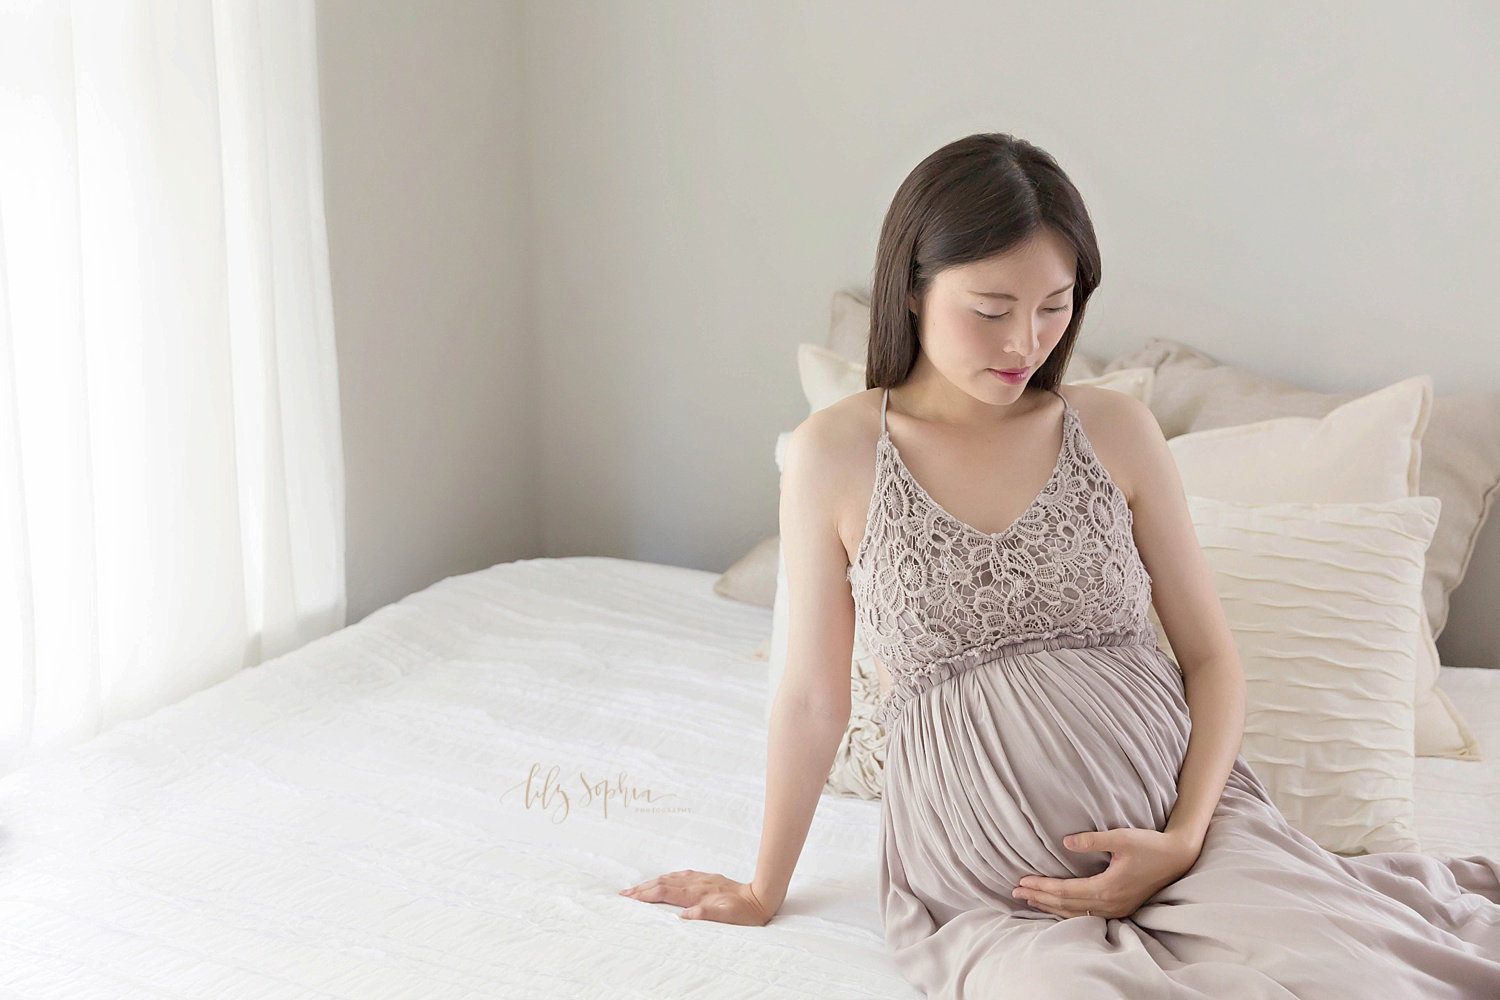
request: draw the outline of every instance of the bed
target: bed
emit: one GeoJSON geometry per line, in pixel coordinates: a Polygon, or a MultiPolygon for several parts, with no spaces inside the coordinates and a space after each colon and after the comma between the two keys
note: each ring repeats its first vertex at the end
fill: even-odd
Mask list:
{"type": "MultiPolygon", "coordinates": [[[[26,997],[402,998],[555,997],[919,997],[887,958],[875,900],[878,801],[824,795],[783,909],[759,929],[677,919],[678,908],[619,897],[617,889],[681,867],[750,878],[759,842],[764,792],[766,663],[751,654],[770,631],[771,611],[715,594],[716,573],[607,557],[520,560],[440,581],[344,629],[0,780],[0,987],[26,997]]],[[[1463,708],[1486,752],[1484,762],[1417,758],[1416,831],[1428,853],[1500,854],[1500,670],[1444,666],[1440,684],[1463,708]]]]}

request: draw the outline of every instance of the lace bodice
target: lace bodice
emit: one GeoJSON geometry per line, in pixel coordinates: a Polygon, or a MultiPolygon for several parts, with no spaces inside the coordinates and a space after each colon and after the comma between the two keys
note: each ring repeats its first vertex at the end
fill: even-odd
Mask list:
{"type": "Polygon", "coordinates": [[[1004,532],[984,533],[955,518],[933,500],[906,468],[885,427],[889,389],[882,399],[874,485],[863,540],[847,573],[856,603],[856,637],[889,671],[893,684],[873,718],[888,728],[910,699],[929,686],[997,656],[1025,652],[1026,644],[1065,635],[1077,646],[1157,642],[1149,616],[1151,581],[1134,544],[1131,512],[1125,497],[1096,456],[1072,406],[1063,394],[1063,443],[1053,474],[1033,503],[1004,532]]]}

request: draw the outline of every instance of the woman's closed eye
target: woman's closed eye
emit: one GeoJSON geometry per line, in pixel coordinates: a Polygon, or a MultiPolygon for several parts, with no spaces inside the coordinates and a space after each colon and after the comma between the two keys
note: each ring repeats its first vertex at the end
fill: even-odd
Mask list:
{"type": "MultiPolygon", "coordinates": [[[[987,319],[999,319],[1009,315],[1009,313],[994,315],[976,311],[978,315],[987,319]]],[[[1044,312],[1054,313],[1068,310],[1068,306],[1044,308],[1044,312]]]]}

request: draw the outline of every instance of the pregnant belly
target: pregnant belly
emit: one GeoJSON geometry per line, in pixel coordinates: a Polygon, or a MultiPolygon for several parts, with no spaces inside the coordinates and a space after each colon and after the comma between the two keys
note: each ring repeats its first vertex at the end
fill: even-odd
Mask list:
{"type": "Polygon", "coordinates": [[[1190,723],[1179,672],[1166,656],[1148,645],[1049,649],[990,661],[925,690],[906,707],[889,736],[882,812],[887,860],[901,863],[914,891],[959,910],[973,907],[976,894],[988,896],[999,906],[1016,907],[1009,890],[1026,874],[1069,878],[1094,875],[1109,865],[1106,852],[1072,852],[1061,843],[1068,834],[1121,827],[1163,829],[1176,800],[1176,784],[1186,747],[1190,723]]]}

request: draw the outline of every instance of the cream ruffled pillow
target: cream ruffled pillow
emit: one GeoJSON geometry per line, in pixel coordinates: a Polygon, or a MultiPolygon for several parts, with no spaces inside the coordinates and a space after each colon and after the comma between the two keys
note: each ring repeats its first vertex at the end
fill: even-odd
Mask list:
{"type": "MultiPolygon", "coordinates": [[[[1322,417],[1284,417],[1184,434],[1168,439],[1187,494],[1248,503],[1297,502],[1365,502],[1390,500],[1416,495],[1424,432],[1428,424],[1432,391],[1431,377],[1422,374],[1343,403],[1322,417]]],[[[1418,669],[1414,679],[1415,721],[1412,750],[1416,755],[1482,760],[1482,749],[1464,718],[1438,685],[1440,660],[1429,625],[1420,641],[1418,669]]],[[[1152,617],[1164,650],[1171,651],[1153,608],[1152,617]]]]}
{"type": "Polygon", "coordinates": [[[1422,591],[1425,554],[1437,524],[1440,500],[1421,496],[1369,503],[1240,503],[1188,495],[1192,518],[1237,648],[1247,684],[1247,712],[1241,752],[1290,824],[1330,851],[1346,855],[1420,849],[1413,827],[1413,689],[1428,634],[1422,591]]]}
{"type": "MultiPolygon", "coordinates": [[[[873,799],[880,798],[883,781],[884,728],[872,720],[880,699],[878,669],[856,634],[851,662],[851,717],[825,784],[826,791],[873,799]]],[[[809,344],[799,345],[799,371],[810,407],[814,411],[865,388],[865,366],[828,349],[809,344]]],[[[767,722],[784,669],[787,649],[787,591],[784,561],[778,550],[776,591],[773,607],[773,627],[768,653],[768,695],[764,711],[767,722]]],[[[1077,376],[1074,372],[1096,369],[1090,360],[1076,352],[1064,376],[1064,383],[1097,385],[1126,393],[1145,403],[1149,402],[1153,377],[1149,369],[1123,370],[1090,378],[1077,376]]],[[[778,470],[782,468],[787,431],[778,436],[774,454],[778,470]]]]}

